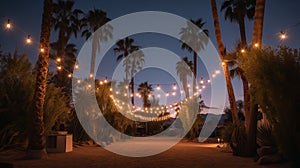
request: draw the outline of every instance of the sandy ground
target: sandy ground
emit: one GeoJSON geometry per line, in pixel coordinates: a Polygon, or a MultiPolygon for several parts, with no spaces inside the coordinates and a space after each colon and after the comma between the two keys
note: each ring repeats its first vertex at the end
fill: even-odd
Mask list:
{"type": "MultiPolygon", "coordinates": [[[[100,147],[92,146],[78,146],[73,148],[73,152],[65,153],[48,154],[48,158],[43,160],[19,160],[17,159],[16,151],[6,151],[0,153],[0,162],[13,163],[14,167],[28,167],[32,168],[49,167],[61,168],[70,167],[98,167],[105,168],[107,167],[112,168],[116,167],[123,168],[129,168],[133,167],[138,168],[159,168],[168,167],[189,168],[198,167],[205,168],[217,168],[221,167],[224,168],[228,167],[233,168],[237,167],[248,168],[285,168],[289,166],[286,164],[261,166],[254,162],[252,158],[245,158],[234,156],[230,153],[219,152],[216,147],[217,144],[210,144],[186,142],[180,142],[175,146],[164,152],[153,156],[138,158],[121,156],[110,152],[100,147]]],[[[21,156],[19,152],[17,156],[21,156]]]]}

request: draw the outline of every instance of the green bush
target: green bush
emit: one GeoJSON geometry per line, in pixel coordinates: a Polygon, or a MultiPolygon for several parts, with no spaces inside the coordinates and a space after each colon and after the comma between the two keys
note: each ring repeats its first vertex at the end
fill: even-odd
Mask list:
{"type": "Polygon", "coordinates": [[[253,95],[255,100],[267,115],[274,127],[275,137],[280,148],[288,159],[295,162],[299,167],[300,165],[299,159],[297,157],[300,150],[300,124],[299,120],[300,114],[300,108],[299,104],[300,100],[300,88],[299,90],[300,82],[300,58],[299,51],[288,48],[284,46],[281,46],[277,49],[267,48],[265,49],[252,51],[240,57],[241,67],[245,72],[251,85],[253,95]]]}
{"type": "MultiPolygon", "coordinates": [[[[26,144],[29,126],[31,125],[30,116],[33,110],[33,97],[35,86],[35,76],[33,67],[25,54],[20,56],[15,52],[13,56],[9,54],[0,55],[0,77],[1,75],[0,84],[0,110],[1,119],[0,128],[0,148],[8,145],[19,144],[26,144]]],[[[44,108],[44,121],[46,133],[49,132],[59,118],[67,115],[70,111],[68,98],[63,93],[61,88],[58,88],[51,84],[48,84],[44,108]]]]}

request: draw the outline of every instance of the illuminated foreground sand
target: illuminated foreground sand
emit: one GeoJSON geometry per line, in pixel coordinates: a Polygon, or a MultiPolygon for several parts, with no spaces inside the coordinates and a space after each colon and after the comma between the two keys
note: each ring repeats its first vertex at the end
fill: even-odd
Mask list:
{"type": "MultiPolygon", "coordinates": [[[[121,156],[110,152],[100,147],[92,146],[80,146],[74,147],[74,151],[69,153],[51,154],[48,155],[48,159],[42,160],[16,160],[14,159],[21,156],[18,152],[17,156],[15,151],[8,151],[0,153],[0,162],[9,162],[14,164],[14,167],[53,167],[57,168],[62,167],[107,167],[112,168],[116,167],[121,168],[127,168],[135,167],[146,168],[169,167],[178,167],[191,168],[195,167],[212,168],[226,167],[259,168],[269,167],[270,168],[289,167],[285,164],[277,165],[261,166],[257,165],[251,158],[243,158],[234,156],[230,153],[225,153],[221,152],[216,149],[216,144],[209,144],[186,142],[180,142],[175,146],[168,150],[160,154],[148,157],[136,158],[121,156]]],[[[148,142],[151,143],[160,143],[158,142],[148,142]]]]}

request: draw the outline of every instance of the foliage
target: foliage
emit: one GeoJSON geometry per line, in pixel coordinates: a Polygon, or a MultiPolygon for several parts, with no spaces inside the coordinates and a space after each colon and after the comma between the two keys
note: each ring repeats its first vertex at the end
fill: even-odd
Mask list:
{"type": "MultiPolygon", "coordinates": [[[[33,68],[26,55],[24,54],[20,56],[15,52],[13,56],[9,54],[2,55],[0,59],[0,73],[1,77],[0,82],[0,104],[1,122],[0,126],[1,130],[0,134],[3,141],[0,141],[0,146],[6,145],[10,145],[14,143],[24,143],[27,138],[27,134],[29,129],[30,118],[32,114],[33,108],[33,99],[35,79],[33,68]],[[12,139],[9,143],[4,141],[4,140],[12,139]]],[[[49,132],[54,125],[57,120],[64,115],[69,113],[70,109],[66,96],[62,92],[61,88],[55,88],[52,84],[48,84],[48,86],[45,100],[44,113],[44,120],[46,131],[49,132]]]]}
{"type": "Polygon", "coordinates": [[[257,142],[259,146],[274,146],[272,147],[276,146],[276,143],[274,135],[273,129],[271,124],[263,124],[259,126],[258,125],[257,136],[257,142]]]}
{"type": "Polygon", "coordinates": [[[299,88],[300,84],[299,77],[300,79],[300,56],[298,50],[291,49],[281,45],[278,49],[267,48],[265,49],[252,51],[240,57],[241,66],[244,69],[253,89],[252,93],[256,101],[267,115],[274,127],[275,135],[280,147],[288,158],[294,161],[298,161],[295,153],[298,153],[300,148],[299,144],[300,138],[300,134],[299,130],[300,126],[298,121],[300,108],[299,104],[300,100],[300,92],[299,88]]]}

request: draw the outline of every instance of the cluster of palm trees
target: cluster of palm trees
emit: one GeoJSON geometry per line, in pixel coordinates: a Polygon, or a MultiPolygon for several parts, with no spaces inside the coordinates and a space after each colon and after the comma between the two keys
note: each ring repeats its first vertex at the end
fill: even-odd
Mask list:
{"type": "MultiPolygon", "coordinates": [[[[70,0],[59,0],[55,3],[50,0],[44,0],[44,7],[42,21],[40,41],[40,48],[45,49],[40,51],[37,70],[37,76],[33,116],[33,127],[30,139],[29,151],[33,151],[31,157],[42,158],[45,148],[45,141],[43,123],[43,106],[46,89],[50,50],[50,36],[52,28],[58,32],[58,40],[53,44],[56,54],[53,58],[57,57],[61,58],[60,63],[66,69],[72,68],[66,58],[70,56],[70,53],[65,51],[75,51],[75,45],[67,44],[72,36],[77,37],[77,33],[81,32],[86,38],[92,40],[92,46],[93,48],[90,73],[94,75],[94,64],[96,55],[96,51],[100,49],[100,40],[105,40],[111,37],[112,26],[107,25],[106,32],[100,32],[95,34],[97,37],[90,38],[91,34],[110,20],[107,16],[106,12],[96,9],[92,10],[85,14],[80,9],[74,9],[74,1],[70,0]],[[36,151],[41,151],[38,156],[36,151]]],[[[229,19],[238,23],[240,28],[241,42],[242,48],[247,47],[244,18],[247,17],[251,19],[254,17],[253,41],[253,47],[255,43],[261,44],[264,9],[265,0],[227,0],[222,5],[221,10],[225,10],[225,19],[229,19]]],[[[194,25],[188,24],[188,26],[181,31],[181,35],[182,41],[193,40],[190,46],[183,43],[181,47],[193,53],[194,58],[192,62],[185,58],[181,61],[177,63],[177,72],[184,86],[186,86],[187,80],[187,76],[191,76],[191,70],[196,80],[197,72],[197,52],[201,50],[206,45],[207,41],[203,40],[208,34],[208,30],[204,29],[203,32],[194,32],[194,25]],[[192,36],[200,37],[201,41],[194,40],[192,36]]],[[[222,40],[218,15],[216,0],[211,0],[212,14],[213,14],[215,34],[217,40],[218,50],[222,61],[224,62],[223,67],[227,86],[230,105],[233,112],[233,119],[237,124],[238,120],[237,111],[233,89],[231,82],[227,61],[226,52],[222,40]]],[[[134,92],[134,81],[133,77],[137,70],[141,67],[143,54],[137,54],[139,57],[130,57],[130,59],[124,61],[126,73],[126,81],[131,84],[132,95],[134,92]]],[[[118,61],[139,50],[139,46],[133,44],[134,40],[129,38],[117,42],[117,47],[113,50],[117,53],[121,53],[117,59],[118,61]]],[[[246,114],[246,121],[250,124],[247,126],[248,140],[253,139],[253,127],[252,123],[254,116],[250,109],[246,114]],[[248,122],[247,117],[250,119],[248,122]]],[[[64,86],[65,75],[62,71],[57,74],[57,82],[58,86],[64,86]]],[[[191,22],[202,29],[205,23],[201,18],[191,22]]],[[[245,107],[250,104],[249,98],[245,103],[245,107]]],[[[140,92],[144,92],[142,84],[139,88],[140,92]]],[[[184,88],[188,98],[188,88],[184,88]]],[[[134,100],[132,97],[132,102],[134,105],[134,100]]],[[[148,84],[144,82],[143,86],[148,84]]],[[[151,89],[146,90],[151,91],[151,89]]]]}

